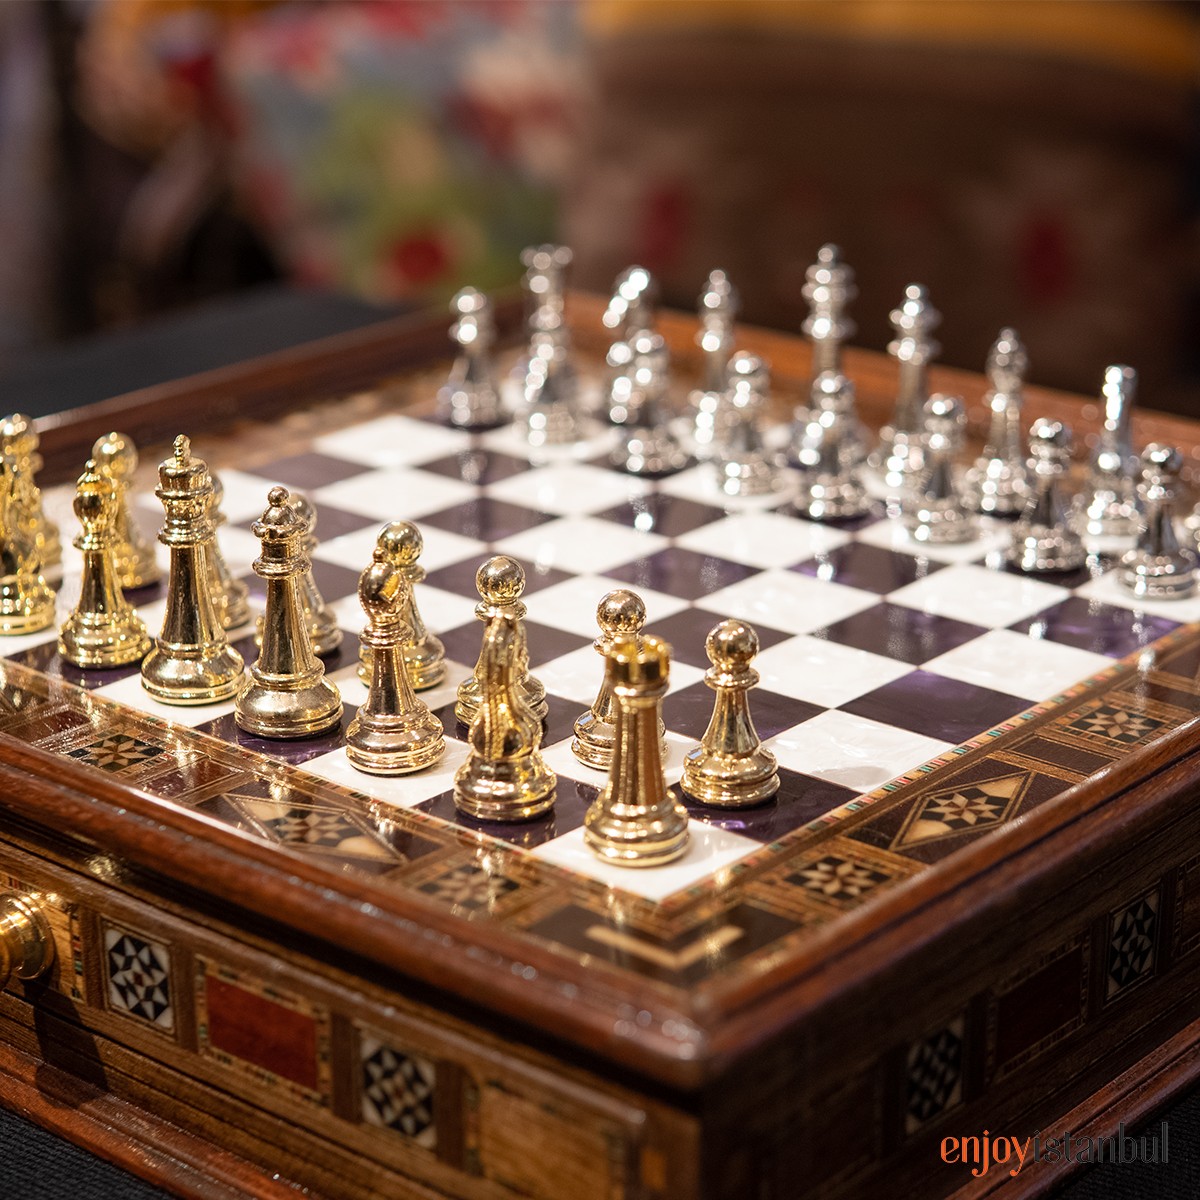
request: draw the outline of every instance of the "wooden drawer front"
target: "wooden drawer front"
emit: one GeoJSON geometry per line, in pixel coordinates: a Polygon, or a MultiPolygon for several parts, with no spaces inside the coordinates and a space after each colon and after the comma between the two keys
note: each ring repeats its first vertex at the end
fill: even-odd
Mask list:
{"type": "MultiPolygon", "coordinates": [[[[11,986],[12,993],[124,1048],[125,1062],[142,1063],[155,1088],[170,1088],[172,1073],[187,1079],[188,1105],[204,1106],[198,1096],[231,1094],[277,1123],[281,1118],[305,1144],[301,1157],[317,1161],[328,1142],[351,1155],[365,1194],[394,1172],[460,1195],[552,1197],[568,1192],[580,1200],[679,1195],[669,1163],[679,1160],[691,1126],[686,1118],[456,1020],[314,961],[248,944],[209,922],[191,923],[119,888],[119,870],[106,880],[75,873],[0,843],[0,876],[10,889],[40,895],[55,936],[56,962],[47,979],[11,986]]],[[[264,1123],[260,1161],[303,1181],[304,1165],[294,1153],[283,1161],[264,1123]]],[[[243,1109],[240,1134],[255,1126],[243,1109]]]]}

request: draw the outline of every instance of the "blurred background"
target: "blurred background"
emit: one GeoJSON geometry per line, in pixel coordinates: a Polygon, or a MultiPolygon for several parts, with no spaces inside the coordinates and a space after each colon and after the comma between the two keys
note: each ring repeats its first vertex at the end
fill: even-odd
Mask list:
{"type": "Polygon", "coordinates": [[[886,317],[908,282],[924,282],[944,316],[942,361],[977,370],[1001,325],[1016,325],[1030,349],[1033,381],[1092,393],[1109,361],[1138,366],[1145,404],[1200,416],[1200,5],[994,0],[553,0],[336,0],[6,0],[0,13],[0,369],[73,338],[127,327],[272,281],[349,293],[372,301],[440,305],[463,283],[489,289],[516,282],[522,245],[562,239],[576,250],[575,286],[605,292],[620,269],[636,261],[660,276],[666,303],[692,308],[707,271],[723,266],[741,289],[745,320],[798,331],[804,271],[822,242],[837,241],[858,275],[857,343],[882,349],[891,333],[886,317]]]}

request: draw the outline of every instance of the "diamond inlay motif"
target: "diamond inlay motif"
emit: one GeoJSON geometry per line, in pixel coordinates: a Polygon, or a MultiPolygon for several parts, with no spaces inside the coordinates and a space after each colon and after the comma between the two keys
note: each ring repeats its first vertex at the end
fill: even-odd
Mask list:
{"type": "Polygon", "coordinates": [[[124,930],[109,929],[105,931],[110,1005],[114,1011],[122,1011],[142,1019],[164,1030],[173,1030],[174,1016],[171,998],[169,952],[166,947],[124,930]]]}
{"type": "Polygon", "coordinates": [[[1031,777],[1027,772],[977,781],[932,792],[913,809],[896,839],[894,846],[909,846],[959,834],[971,833],[1000,824],[1006,819],[1027,789],[1031,777]]]}
{"type": "Polygon", "coordinates": [[[395,1131],[419,1145],[431,1149],[436,1146],[436,1127],[434,1119],[434,1097],[436,1085],[436,1065],[426,1058],[393,1048],[372,1037],[364,1036],[361,1051],[362,1077],[362,1115],[366,1123],[395,1131]]]}
{"type": "Polygon", "coordinates": [[[905,1104],[905,1124],[907,1133],[913,1133],[939,1114],[961,1103],[964,1031],[964,1019],[960,1016],[941,1029],[935,1031],[909,1046],[906,1063],[905,1104]]]}
{"type": "Polygon", "coordinates": [[[1155,967],[1155,951],[1159,902],[1158,892],[1154,891],[1145,895],[1126,907],[1114,913],[1111,921],[1108,953],[1106,997],[1110,999],[1152,975],[1155,967]]]}
{"type": "Polygon", "coordinates": [[[69,755],[83,762],[114,773],[123,771],[149,760],[163,753],[163,748],[124,733],[114,733],[71,751],[69,755]]]}

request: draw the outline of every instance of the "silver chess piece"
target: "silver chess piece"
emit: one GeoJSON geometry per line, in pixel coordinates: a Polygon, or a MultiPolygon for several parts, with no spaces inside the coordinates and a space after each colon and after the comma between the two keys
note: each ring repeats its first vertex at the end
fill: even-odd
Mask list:
{"type": "Polygon", "coordinates": [[[960,397],[936,394],[925,403],[923,414],[927,435],[924,453],[924,467],[904,505],[904,523],[910,535],[915,541],[940,544],[967,542],[978,536],[978,523],[975,515],[966,504],[956,474],[955,460],[962,444],[965,427],[965,413],[960,397]]]}
{"type": "Polygon", "coordinates": [[[1174,521],[1182,457],[1176,448],[1153,443],[1143,449],[1141,457],[1141,475],[1136,489],[1141,507],[1141,520],[1136,545],[1122,557],[1117,574],[1118,583],[1137,596],[1153,600],[1179,599],[1193,594],[1196,589],[1197,553],[1189,547],[1181,546],[1174,527],[1174,521]]]}
{"type": "Polygon", "coordinates": [[[449,333],[459,349],[446,384],[438,391],[438,417],[446,424],[461,428],[486,428],[500,424],[503,416],[493,357],[495,330],[490,298],[468,286],[459,291],[451,300],[451,310],[456,319],[449,333]]]}
{"type": "Polygon", "coordinates": [[[849,520],[864,514],[870,509],[870,501],[854,453],[846,450],[844,443],[845,430],[831,412],[817,414],[804,430],[796,458],[803,473],[794,502],[796,509],[811,520],[821,521],[849,520]]]}
{"type": "Polygon", "coordinates": [[[853,269],[841,261],[839,248],[833,244],[826,244],[819,249],[816,262],[808,268],[802,294],[809,307],[809,313],[801,328],[810,341],[812,352],[812,371],[814,378],[825,372],[841,373],[841,349],[843,342],[854,334],[856,326],[846,315],[845,308],[857,295],[853,269]]]}
{"type": "Polygon", "coordinates": [[[822,371],[812,380],[809,405],[797,407],[792,427],[795,442],[802,445],[812,424],[817,421],[824,426],[837,426],[836,435],[841,447],[841,452],[856,464],[864,462],[867,457],[866,445],[867,437],[866,431],[857,414],[856,393],[853,382],[840,372],[822,371]]]}
{"type": "Polygon", "coordinates": [[[626,417],[621,438],[609,457],[614,466],[634,474],[658,477],[676,472],[687,465],[688,457],[670,429],[666,397],[669,380],[669,352],[661,335],[646,330],[636,334],[630,343],[633,357],[623,394],[626,417]]]}
{"type": "Polygon", "coordinates": [[[565,321],[566,276],[573,258],[570,248],[550,244],[528,248],[522,252],[522,261],[526,268],[522,283],[526,295],[530,341],[527,355],[519,366],[523,399],[516,419],[531,446],[563,445],[575,441],[579,433],[579,392],[577,376],[572,362],[569,333],[565,321]]]}
{"type": "Polygon", "coordinates": [[[990,349],[985,370],[991,387],[985,398],[990,414],[989,433],[983,452],[966,474],[971,505],[981,512],[999,516],[1015,515],[1023,509],[1029,490],[1021,418],[1024,382],[1028,368],[1028,356],[1015,330],[1004,328],[990,349]]]}
{"type": "Polygon", "coordinates": [[[1137,459],[1132,447],[1131,420],[1137,385],[1137,373],[1131,366],[1113,365],[1106,368],[1102,389],[1104,420],[1096,450],[1090,462],[1085,489],[1078,498],[1077,519],[1087,543],[1103,550],[1105,541],[1133,537],[1139,526],[1135,488],[1137,459]]]}
{"type": "Polygon", "coordinates": [[[612,331],[618,341],[629,342],[636,333],[653,329],[655,322],[655,308],[658,297],[657,283],[649,271],[637,265],[625,269],[615,280],[611,299],[602,317],[605,328],[612,331]]]}
{"type": "Polygon", "coordinates": [[[715,431],[714,465],[721,489],[728,495],[763,495],[778,487],[779,475],[764,444],[763,427],[770,386],[769,366],[757,355],[743,351],[733,355],[728,366],[727,402],[722,411],[722,419],[715,431]]]}
{"type": "Polygon", "coordinates": [[[1088,553],[1069,519],[1070,505],[1063,492],[1065,477],[1070,465],[1071,430],[1063,423],[1042,418],[1034,422],[1029,431],[1030,455],[1028,469],[1031,490],[1022,514],[1014,525],[1007,560],[1012,567],[1027,573],[1053,573],[1077,569],[1085,564],[1088,553]]]}
{"type": "Polygon", "coordinates": [[[909,475],[920,468],[922,461],[924,432],[921,425],[923,407],[928,397],[927,366],[941,348],[931,335],[941,321],[941,315],[929,302],[926,290],[921,284],[911,284],[906,288],[903,301],[889,316],[895,335],[887,348],[898,364],[897,399],[891,423],[881,429],[879,446],[870,461],[873,468],[881,472],[888,490],[897,494],[903,488],[909,475]]]}
{"type": "Polygon", "coordinates": [[[709,275],[698,303],[700,326],[695,339],[703,357],[702,386],[691,394],[690,401],[693,422],[692,439],[697,455],[708,457],[714,445],[716,426],[727,404],[727,374],[734,343],[734,323],[740,304],[740,297],[723,270],[715,270],[709,275]]]}
{"type": "Polygon", "coordinates": [[[739,294],[724,271],[717,269],[710,273],[698,301],[699,328],[695,340],[703,355],[703,392],[720,392],[725,386],[726,374],[735,339],[735,319],[740,307],[739,294]]]}

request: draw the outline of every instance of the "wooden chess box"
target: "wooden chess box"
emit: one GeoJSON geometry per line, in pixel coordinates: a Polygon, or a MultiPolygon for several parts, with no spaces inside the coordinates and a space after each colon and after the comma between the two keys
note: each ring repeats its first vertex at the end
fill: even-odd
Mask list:
{"type": "MultiPolygon", "coordinates": [[[[181,724],[122,698],[123,680],[74,682],[48,649],[0,647],[0,885],[39,907],[55,951],[48,973],[0,992],[0,1102],[181,1195],[538,1197],[773,1198],[980,1194],[966,1167],[941,1161],[940,1139],[981,1133],[1107,1135],[1192,1085],[1200,1068],[1200,813],[1197,809],[1200,630],[1186,608],[1114,617],[1101,668],[999,709],[965,707],[947,675],[919,719],[946,721],[934,753],[862,788],[805,759],[812,705],[781,673],[761,731],[796,749],[787,801],[734,829],[693,812],[693,828],[716,849],[704,870],[660,883],[603,878],[557,852],[596,782],[563,776],[559,828],[499,831],[456,821],[435,793],[416,802],[334,771],[335,742],[295,756],[239,741],[218,719],[181,724]]],[[[237,484],[334,454],[355,427],[423,413],[448,365],[446,322],[400,321],[55,418],[42,432],[47,483],[73,480],[94,439],[117,427],[140,442],[146,479],[184,416],[196,449],[237,484]]],[[[569,512],[521,526],[518,458],[509,448],[447,446],[399,466],[467,517],[441,532],[433,507],[414,514],[432,552],[425,623],[447,632],[448,657],[469,660],[470,606],[454,539],[525,546],[569,512]]],[[[566,660],[593,637],[591,608],[551,617],[551,591],[592,573],[677,600],[663,626],[690,628],[693,609],[716,621],[708,593],[683,596],[669,556],[629,576],[617,557],[593,572],[559,558],[527,599],[567,692],[566,660]]],[[[800,519],[777,512],[804,548],[766,568],[733,544],[719,585],[756,613],[756,592],[857,545],[892,554],[859,530],[837,545],[808,545],[800,519]]],[[[759,521],[677,488],[655,506],[653,558],[682,548],[712,560],[702,531],[725,520],[759,521]]],[[[782,416],[799,396],[809,369],[801,340],[748,330],[741,342],[771,359],[782,416]]],[[[847,352],[866,421],[886,421],[895,380],[885,359],[847,352]]],[[[1095,428],[1095,403],[1030,388],[1025,411],[1095,428]]],[[[1198,425],[1145,413],[1135,425],[1139,440],[1168,440],[1195,462],[1198,425]]],[[[577,295],[569,311],[577,348],[597,364],[604,349],[597,302],[577,295]]],[[[691,320],[663,316],[684,391],[696,363],[691,320]]],[[[1029,1164],[1006,1188],[1032,1196],[1062,1181],[1062,1164],[1029,1164]]],[[[1025,614],[1109,610],[1083,583],[1025,614]]],[[[978,422],[984,381],[935,367],[933,386],[962,393],[978,422]]],[[[322,480],[361,521],[328,544],[374,528],[347,476],[322,480]]],[[[560,742],[581,704],[566,694],[552,708],[547,740],[560,742]]],[[[682,699],[667,714],[680,742],[698,718],[682,699]]],[[[695,649],[678,640],[684,693],[696,687],[695,649]]],[[[843,720],[879,720],[855,698],[832,706],[843,720]]],[[[336,679],[353,666],[353,645],[327,667],[336,679]]],[[[351,578],[352,566],[325,558],[327,580],[351,578]]],[[[863,747],[867,763],[891,761],[882,744],[863,747]]],[[[925,659],[897,669],[905,680],[929,667],[925,659]]]]}

